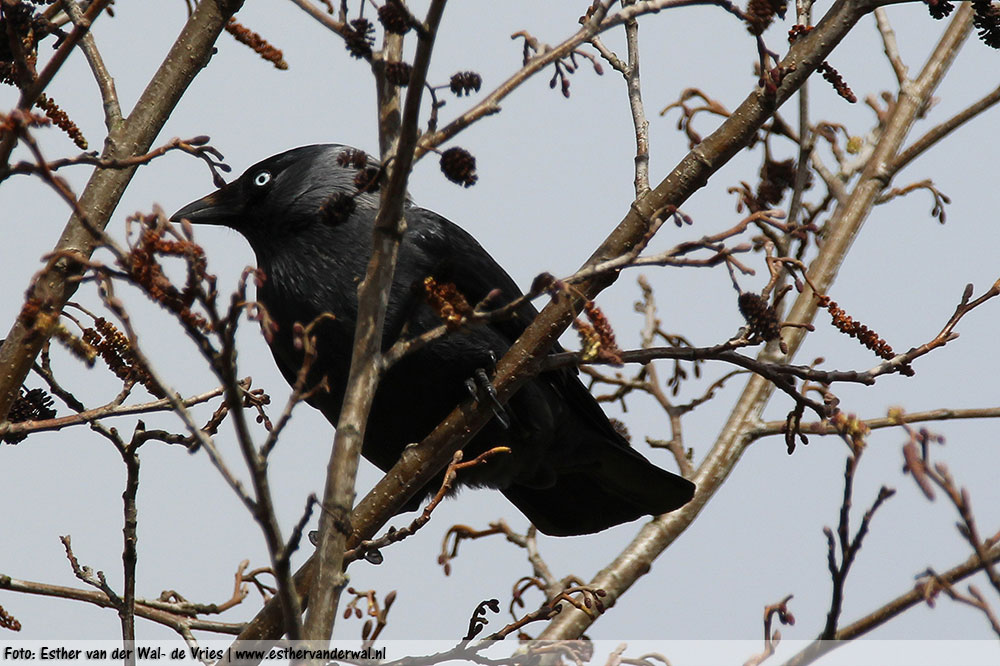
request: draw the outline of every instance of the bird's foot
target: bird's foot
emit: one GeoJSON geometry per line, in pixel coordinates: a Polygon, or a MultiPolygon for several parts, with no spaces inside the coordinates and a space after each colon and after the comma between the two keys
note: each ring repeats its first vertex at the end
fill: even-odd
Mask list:
{"type": "Polygon", "coordinates": [[[510,425],[510,419],[506,410],[497,397],[497,393],[484,368],[477,368],[474,372],[473,377],[466,380],[465,385],[471,397],[481,404],[485,403],[490,405],[497,421],[504,429],[508,429],[510,425]]]}

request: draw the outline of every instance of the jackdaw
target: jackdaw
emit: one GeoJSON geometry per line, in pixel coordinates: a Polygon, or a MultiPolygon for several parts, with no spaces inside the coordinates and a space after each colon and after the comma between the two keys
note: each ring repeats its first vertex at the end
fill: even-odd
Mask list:
{"type": "MultiPolygon", "coordinates": [[[[318,354],[311,381],[326,377],[329,390],[313,394],[307,401],[336,425],[345,393],[357,315],[357,288],[370,256],[373,224],[379,203],[378,192],[367,192],[357,164],[362,153],[338,144],[303,146],[263,160],[221,189],[180,209],[171,219],[228,226],[246,237],[266,278],[256,294],[277,326],[269,346],[281,373],[293,383],[302,364],[302,353],[293,342],[294,323],[308,324],[324,313],[331,313],[316,328],[318,354]]],[[[512,449],[458,475],[459,484],[499,489],[543,534],[576,535],[596,532],[649,514],[656,515],[679,508],[691,499],[695,487],[690,481],[652,465],[617,432],[572,368],[546,371],[526,383],[465,447],[466,460],[498,445],[512,449]]],[[[458,404],[469,397],[468,382],[501,358],[538,312],[526,301],[510,319],[459,329],[405,356],[385,373],[374,398],[363,446],[363,455],[382,470],[388,470],[399,458],[404,447],[423,438],[458,404]]],[[[407,200],[404,209],[406,224],[385,317],[383,340],[385,349],[402,337],[413,337],[441,324],[440,316],[428,305],[422,286],[428,276],[442,284],[453,284],[469,303],[476,304],[492,292],[495,307],[522,295],[513,280],[471,235],[448,220],[407,200]]],[[[405,508],[411,510],[439,485],[433,482],[405,508]]]]}

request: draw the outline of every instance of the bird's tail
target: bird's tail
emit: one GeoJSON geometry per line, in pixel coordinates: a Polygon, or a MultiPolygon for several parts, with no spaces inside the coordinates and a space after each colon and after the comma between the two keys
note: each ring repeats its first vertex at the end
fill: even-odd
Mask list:
{"type": "Polygon", "coordinates": [[[687,479],[655,466],[624,442],[604,441],[589,443],[582,455],[573,455],[574,464],[560,466],[555,469],[556,479],[554,484],[541,488],[514,484],[503,490],[504,495],[544,533],[555,536],[567,536],[594,533],[619,524],[635,520],[645,515],[659,515],[679,508],[692,499],[695,486],[687,479]]]}

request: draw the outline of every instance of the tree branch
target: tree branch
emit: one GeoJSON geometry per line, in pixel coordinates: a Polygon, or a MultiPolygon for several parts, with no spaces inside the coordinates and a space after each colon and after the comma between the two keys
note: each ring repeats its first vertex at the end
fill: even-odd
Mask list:
{"type": "MultiPolygon", "coordinates": [[[[163,62],[139,99],[133,111],[118,130],[109,134],[103,156],[107,159],[123,159],[147,152],[168,117],[193,79],[204,66],[211,55],[214,43],[228,20],[243,5],[243,0],[217,0],[199,3],[163,62]]],[[[105,227],[135,171],[135,167],[121,170],[95,170],[80,198],[80,209],[85,216],[72,215],[52,253],[63,257],[48,264],[29,286],[29,298],[37,300],[45,313],[59,313],[77,288],[78,264],[67,257],[76,256],[85,260],[94,251],[97,241],[91,230],[105,227]]],[[[0,349],[0,419],[6,416],[36,356],[51,332],[57,316],[41,318],[47,324],[37,328],[28,325],[19,318],[12,327],[0,349]]],[[[45,73],[54,66],[58,57],[72,43],[68,42],[59,49],[33,87],[43,86],[45,73]]],[[[1,163],[6,164],[10,150],[6,143],[0,147],[1,163]]],[[[107,2],[97,1],[90,6],[85,16],[91,18],[91,10],[100,10],[107,2]]],[[[26,91],[21,101],[29,99],[31,91],[26,91]]]]}
{"type": "MultiPolygon", "coordinates": [[[[642,240],[658,213],[670,205],[679,206],[708,181],[710,176],[739,152],[771,117],[775,108],[785,102],[863,16],[879,4],[871,0],[838,0],[815,29],[797,40],[791,47],[784,63],[787,74],[772,96],[756,88],[720,128],[690,152],[658,186],[631,206],[625,218],[584,265],[584,269],[620,255],[642,240]]],[[[348,544],[372,537],[377,529],[449,462],[451,456],[493,416],[489,406],[473,407],[466,404],[455,409],[424,441],[407,449],[406,454],[355,508],[350,518],[354,533],[348,544]]],[[[541,360],[581,307],[578,299],[563,296],[547,306],[499,363],[494,382],[501,401],[506,401],[523,382],[537,371],[541,360]]],[[[281,629],[280,608],[269,603],[247,626],[240,639],[273,638],[281,629]]],[[[692,507],[667,516],[677,518],[676,531],[659,545],[656,539],[648,542],[657,554],[684,529],[728,472],[724,471],[718,481],[705,486],[711,491],[697,494],[692,507]]],[[[608,604],[648,568],[645,562],[629,551],[625,556],[632,564],[611,574],[620,581],[607,585],[615,590],[608,604]]],[[[578,635],[590,622],[577,620],[581,613],[563,612],[543,637],[554,638],[578,635]]],[[[770,394],[769,383],[753,380],[733,420],[760,405],[770,394]]],[[[728,427],[716,455],[737,460],[743,449],[738,428],[728,427]]],[[[599,276],[578,285],[581,293],[591,298],[613,281],[615,277],[599,276]]],[[[422,151],[458,131],[451,126],[421,140],[422,151]]],[[[297,585],[307,585],[313,575],[314,562],[310,559],[296,574],[297,585]]],[[[851,224],[845,224],[838,242],[828,242],[832,252],[852,236],[851,224]]],[[[638,537],[644,542],[661,529],[655,522],[638,537]]],[[[581,42],[571,40],[558,47],[571,50],[581,42]]],[[[901,106],[914,114],[920,103],[901,106]]],[[[454,121],[463,127],[471,118],[454,121]]],[[[495,101],[511,92],[505,89],[495,101]]],[[[517,85],[513,78],[503,85],[517,85]]]]}
{"type": "Polygon", "coordinates": [[[953,131],[1000,101],[1000,87],[998,87],[981,99],[943,123],[937,125],[917,140],[897,157],[892,164],[892,171],[897,172],[953,131]]]}
{"type": "MultiPolygon", "coordinates": [[[[876,147],[857,184],[846,201],[839,205],[828,225],[830,232],[817,257],[810,266],[810,278],[819,290],[827,291],[879,193],[888,185],[887,167],[897,152],[913,122],[948,69],[971,27],[971,9],[962,5],[913,86],[901,93],[876,147]]],[[[775,389],[775,384],[755,375],[749,381],[712,449],[693,478],[697,489],[693,500],[677,511],[658,517],[643,527],[636,537],[590,584],[607,590],[609,606],[647,571],[651,561],[665,549],[687,528],[726,479],[749,444],[747,433],[758,422],[760,414],[775,389]]],[[[797,68],[785,78],[777,93],[780,101],[787,99],[789,78],[814,69],[862,16],[874,9],[878,3],[842,1],[836,3],[814,30],[796,40],[782,64],[784,68],[794,64],[797,68]]],[[[584,614],[570,610],[557,616],[540,637],[546,639],[564,639],[578,637],[593,620],[584,614]]],[[[791,322],[808,323],[816,313],[816,299],[805,291],[797,299],[786,320],[791,322]]],[[[804,329],[793,329],[785,341],[792,356],[803,340],[804,329]]],[[[742,119],[742,115],[757,105],[758,95],[752,95],[729,119],[742,119]]],[[[693,153],[719,135],[725,136],[728,120],[715,134],[705,140],[693,153]]]]}
{"type": "Polygon", "coordinates": [[[344,554],[353,531],[351,517],[355,494],[355,480],[369,412],[383,365],[381,353],[382,329],[400,241],[405,227],[402,211],[408,176],[413,162],[418,133],[419,109],[436,33],[447,0],[434,0],[431,4],[418,42],[397,140],[381,142],[390,150],[383,158],[389,169],[388,181],[381,191],[381,201],[374,225],[374,245],[365,276],[358,290],[358,318],[345,401],[341,411],[327,472],[316,554],[316,574],[310,589],[310,603],[303,632],[306,638],[325,641],[330,637],[344,580],[344,554]]]}
{"type": "MultiPolygon", "coordinates": [[[[831,640],[824,641],[818,639],[783,664],[783,666],[803,666],[812,663],[825,654],[844,645],[849,641],[858,638],[925,600],[925,591],[918,584],[914,589],[901,595],[851,624],[838,630],[831,640]]],[[[952,584],[968,577],[980,571],[983,565],[978,556],[974,554],[964,562],[940,575],[941,579],[952,584]]],[[[1000,561],[1000,544],[995,544],[987,553],[989,561],[994,563],[1000,561]]]]}

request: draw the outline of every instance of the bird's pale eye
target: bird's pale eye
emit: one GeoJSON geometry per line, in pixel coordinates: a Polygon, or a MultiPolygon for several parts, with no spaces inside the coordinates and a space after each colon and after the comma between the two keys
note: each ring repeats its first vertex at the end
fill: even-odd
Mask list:
{"type": "Polygon", "coordinates": [[[266,171],[261,171],[253,178],[253,182],[255,186],[262,187],[266,185],[271,181],[272,177],[270,172],[266,171]]]}

